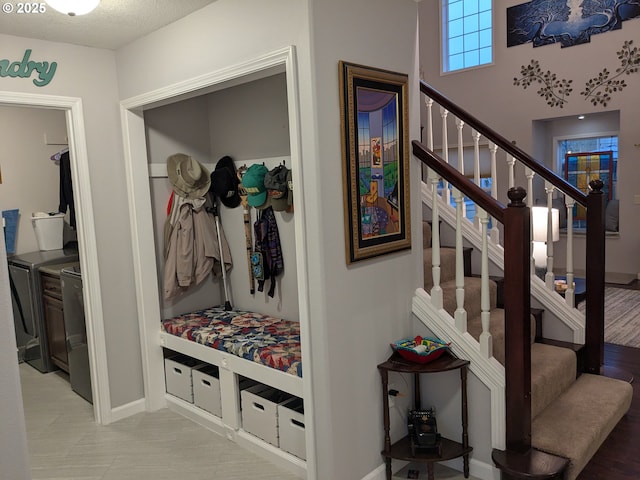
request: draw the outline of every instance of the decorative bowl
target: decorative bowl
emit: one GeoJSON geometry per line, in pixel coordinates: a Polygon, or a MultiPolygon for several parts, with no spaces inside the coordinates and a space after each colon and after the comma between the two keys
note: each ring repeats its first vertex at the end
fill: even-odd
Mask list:
{"type": "Polygon", "coordinates": [[[409,361],[417,363],[424,364],[434,361],[444,353],[449,350],[450,343],[446,343],[439,339],[433,338],[424,338],[419,335],[412,339],[403,339],[391,344],[392,349],[400,354],[400,356],[409,361]]]}

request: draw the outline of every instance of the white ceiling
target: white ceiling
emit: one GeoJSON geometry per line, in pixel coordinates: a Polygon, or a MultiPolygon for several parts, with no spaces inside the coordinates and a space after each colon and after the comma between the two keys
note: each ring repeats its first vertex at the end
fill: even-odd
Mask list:
{"type": "Polygon", "coordinates": [[[136,39],[142,37],[211,3],[216,0],[102,0],[97,8],[88,15],[72,17],[57,12],[46,4],[46,13],[19,14],[15,11],[19,2],[12,0],[0,0],[2,4],[9,3],[14,6],[14,13],[0,13],[0,33],[5,34],[114,50],[126,45],[136,39]]]}

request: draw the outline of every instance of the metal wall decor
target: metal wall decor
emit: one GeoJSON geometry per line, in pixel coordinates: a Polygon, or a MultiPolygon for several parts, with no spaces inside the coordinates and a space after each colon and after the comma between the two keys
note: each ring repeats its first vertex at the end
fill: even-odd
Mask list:
{"type": "Polygon", "coordinates": [[[640,17],[640,2],[636,0],[535,0],[507,8],[507,46],[510,47],[530,42],[536,47],[556,43],[560,43],[563,48],[590,42],[591,35],[603,33],[622,28],[622,23],[627,20],[640,17]]]}
{"type": "Polygon", "coordinates": [[[640,65],[640,52],[638,47],[632,47],[633,40],[625,41],[621,50],[617,52],[618,59],[621,61],[621,66],[615,70],[615,75],[611,76],[609,71],[606,67],[600,72],[598,76],[591,79],[586,82],[585,88],[580,94],[584,96],[595,106],[599,104],[606,107],[611,98],[611,94],[623,90],[627,85],[624,79],[618,79],[623,75],[628,75],[638,72],[640,65]]]}
{"type": "Polygon", "coordinates": [[[537,60],[531,60],[529,65],[521,67],[521,78],[514,77],[514,85],[521,86],[526,89],[531,85],[535,83],[542,85],[536,93],[544,98],[547,104],[552,107],[558,107],[562,108],[567,102],[567,98],[572,91],[571,87],[573,80],[562,79],[558,79],[556,74],[549,71],[543,72],[537,60]]]}
{"type": "MultiPolygon", "coordinates": [[[[627,87],[627,82],[619,77],[627,75],[640,71],[640,49],[633,47],[633,40],[624,41],[621,51],[616,52],[621,64],[615,71],[613,76],[606,67],[595,77],[588,80],[581,94],[595,106],[599,105],[606,107],[611,99],[613,93],[621,91],[627,87]]],[[[559,79],[556,74],[548,70],[544,73],[537,60],[531,60],[530,64],[521,67],[520,77],[514,77],[514,86],[521,86],[525,89],[535,83],[542,85],[537,92],[546,102],[551,107],[558,107],[563,108],[568,102],[567,98],[572,91],[573,80],[559,79]]]]}

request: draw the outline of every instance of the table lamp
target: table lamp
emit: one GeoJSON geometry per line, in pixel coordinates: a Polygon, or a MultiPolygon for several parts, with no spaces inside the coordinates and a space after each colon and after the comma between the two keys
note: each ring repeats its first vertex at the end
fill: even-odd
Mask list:
{"type": "Polygon", "coordinates": [[[551,209],[551,219],[548,214],[549,210],[547,207],[532,207],[532,223],[533,233],[532,237],[533,243],[533,256],[536,269],[540,268],[546,271],[547,267],[547,258],[553,258],[553,248],[551,243],[548,249],[547,242],[555,242],[559,240],[559,210],[555,208],[551,209]],[[551,236],[549,236],[548,229],[550,223],[551,225],[551,236]]]}

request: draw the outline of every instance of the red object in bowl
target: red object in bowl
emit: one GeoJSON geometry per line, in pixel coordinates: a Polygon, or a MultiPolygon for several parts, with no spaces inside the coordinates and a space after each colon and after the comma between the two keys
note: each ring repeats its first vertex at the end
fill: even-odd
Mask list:
{"type": "Polygon", "coordinates": [[[401,355],[400,356],[409,361],[421,364],[425,364],[433,361],[439,358],[445,351],[449,350],[449,344],[436,339],[416,337],[416,339],[401,340],[390,346],[401,355]],[[425,352],[418,352],[413,349],[417,345],[426,345],[429,349],[425,352]]]}

